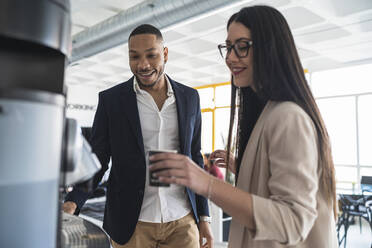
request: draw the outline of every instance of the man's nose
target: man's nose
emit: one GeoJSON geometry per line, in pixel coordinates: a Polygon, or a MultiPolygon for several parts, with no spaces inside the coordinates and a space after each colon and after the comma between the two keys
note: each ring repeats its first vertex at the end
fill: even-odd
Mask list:
{"type": "Polygon", "coordinates": [[[139,69],[142,70],[146,69],[150,67],[150,65],[147,59],[146,58],[142,58],[144,59],[141,59],[138,65],[139,69]]]}

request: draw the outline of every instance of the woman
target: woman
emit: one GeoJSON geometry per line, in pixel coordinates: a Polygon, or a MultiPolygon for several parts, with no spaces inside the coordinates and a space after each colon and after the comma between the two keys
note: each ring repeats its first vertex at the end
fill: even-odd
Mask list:
{"type": "Polygon", "coordinates": [[[157,173],[161,181],[185,185],[197,193],[207,197],[219,206],[232,217],[229,240],[229,247],[258,247],[262,248],[283,247],[333,248],[337,247],[335,227],[336,209],[334,167],[332,160],[328,135],[312,94],[306,82],[303,71],[288,24],[279,11],[267,6],[255,6],[242,9],[228,20],[226,44],[218,46],[232,74],[232,103],[228,151],[231,146],[234,127],[235,98],[240,99],[237,132],[237,159],[226,158],[226,152],[218,151],[212,154],[212,158],[226,159],[225,163],[231,171],[237,173],[237,188],[215,179],[196,166],[189,158],[175,154],[160,154],[150,159],[163,160],[154,165],[152,169],[168,169],[157,173]]]}

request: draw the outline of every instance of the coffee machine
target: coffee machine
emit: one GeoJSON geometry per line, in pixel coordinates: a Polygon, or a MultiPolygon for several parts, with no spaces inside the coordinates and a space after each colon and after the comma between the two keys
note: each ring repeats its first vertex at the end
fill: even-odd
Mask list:
{"type": "Polygon", "coordinates": [[[88,143],[82,139],[75,121],[65,119],[66,89],[64,82],[64,74],[71,48],[70,35],[70,4],[68,0],[0,0],[0,153],[0,247],[11,247],[46,248],[63,247],[61,240],[61,212],[60,185],[67,183],[71,184],[90,178],[100,167],[99,162],[91,152],[88,143]]]}

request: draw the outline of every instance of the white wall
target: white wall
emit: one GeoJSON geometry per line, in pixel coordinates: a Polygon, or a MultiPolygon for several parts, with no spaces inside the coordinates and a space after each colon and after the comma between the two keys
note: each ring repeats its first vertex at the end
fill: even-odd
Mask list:
{"type": "Polygon", "coordinates": [[[73,118],[77,120],[80,126],[85,127],[90,127],[92,124],[95,112],[96,107],[98,102],[98,97],[99,89],[95,87],[85,86],[72,85],[68,86],[67,99],[67,104],[68,106],[66,110],[66,116],[69,118],[73,118]]]}

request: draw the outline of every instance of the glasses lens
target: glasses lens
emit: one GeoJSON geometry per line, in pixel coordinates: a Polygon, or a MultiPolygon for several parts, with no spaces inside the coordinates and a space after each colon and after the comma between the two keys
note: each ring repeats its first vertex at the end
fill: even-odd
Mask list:
{"type": "Polygon", "coordinates": [[[244,41],[240,41],[236,43],[235,46],[237,54],[240,58],[245,57],[248,55],[249,47],[250,49],[250,44],[248,42],[244,41]]]}

